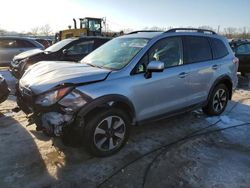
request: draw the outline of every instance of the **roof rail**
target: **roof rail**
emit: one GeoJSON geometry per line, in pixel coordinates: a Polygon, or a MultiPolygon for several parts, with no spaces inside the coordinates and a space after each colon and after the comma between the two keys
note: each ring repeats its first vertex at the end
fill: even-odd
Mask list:
{"type": "Polygon", "coordinates": [[[184,31],[197,32],[202,33],[206,33],[217,34],[217,33],[211,30],[204,29],[194,28],[175,28],[171,29],[167,31],[166,32],[166,33],[173,32],[177,32],[180,31],[178,32],[184,31]]]}
{"type": "Polygon", "coordinates": [[[162,32],[164,31],[151,30],[137,30],[139,31],[134,31],[126,34],[126,35],[135,34],[141,32],[162,32]]]}

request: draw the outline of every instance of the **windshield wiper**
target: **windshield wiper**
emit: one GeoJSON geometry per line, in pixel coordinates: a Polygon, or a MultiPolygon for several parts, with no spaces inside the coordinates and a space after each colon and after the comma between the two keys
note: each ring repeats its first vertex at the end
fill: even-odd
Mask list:
{"type": "Polygon", "coordinates": [[[90,66],[100,68],[104,68],[102,66],[94,65],[93,64],[84,62],[86,64],[90,66]]]}

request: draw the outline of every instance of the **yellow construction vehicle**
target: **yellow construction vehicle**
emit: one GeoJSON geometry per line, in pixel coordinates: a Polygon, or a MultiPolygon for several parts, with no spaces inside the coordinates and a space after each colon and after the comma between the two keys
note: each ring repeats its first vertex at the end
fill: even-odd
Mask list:
{"type": "Polygon", "coordinates": [[[105,36],[114,37],[119,35],[123,32],[118,33],[112,32],[103,32],[102,29],[102,21],[105,25],[106,24],[104,19],[102,18],[98,18],[84,17],[86,18],[81,18],[79,19],[80,23],[80,27],[78,29],[77,24],[77,23],[75,19],[73,19],[74,23],[74,29],[70,28],[72,27],[70,25],[68,29],[59,31],[55,36],[55,40],[56,42],[67,38],[85,36],[105,36]]]}

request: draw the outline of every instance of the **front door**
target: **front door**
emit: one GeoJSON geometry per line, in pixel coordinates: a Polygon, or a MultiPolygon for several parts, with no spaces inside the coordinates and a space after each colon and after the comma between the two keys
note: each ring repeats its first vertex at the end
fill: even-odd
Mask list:
{"type": "Polygon", "coordinates": [[[187,66],[183,64],[183,52],[182,41],[181,37],[169,37],[161,40],[154,44],[137,65],[133,74],[130,79],[132,84],[131,90],[136,108],[137,118],[139,121],[162,115],[171,112],[181,109],[187,106],[186,98],[187,82],[187,77],[189,70],[187,66]],[[163,72],[157,72],[153,73],[151,78],[147,79],[144,76],[145,70],[148,63],[155,60],[164,62],[165,68],[163,72]]]}

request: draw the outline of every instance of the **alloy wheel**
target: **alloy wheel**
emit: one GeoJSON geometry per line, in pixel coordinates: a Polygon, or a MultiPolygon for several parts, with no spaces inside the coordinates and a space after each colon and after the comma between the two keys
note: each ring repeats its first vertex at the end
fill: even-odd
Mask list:
{"type": "Polygon", "coordinates": [[[213,98],[213,107],[216,112],[219,112],[224,109],[225,106],[227,102],[227,95],[225,90],[223,89],[218,89],[213,98]]]}
{"type": "Polygon", "coordinates": [[[124,121],[121,117],[117,116],[108,116],[99,123],[94,132],[94,143],[97,148],[102,151],[109,151],[114,149],[120,146],[122,143],[125,137],[126,130],[126,126],[124,121]]]}

